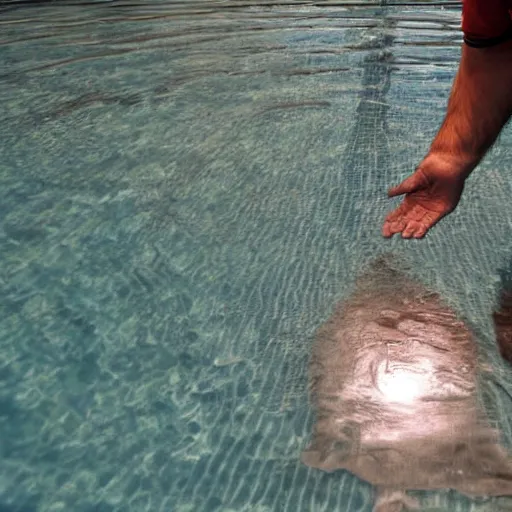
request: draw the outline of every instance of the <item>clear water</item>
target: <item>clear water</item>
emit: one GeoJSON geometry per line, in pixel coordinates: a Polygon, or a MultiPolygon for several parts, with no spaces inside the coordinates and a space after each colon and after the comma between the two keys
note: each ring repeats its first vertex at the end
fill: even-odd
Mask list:
{"type": "MultiPolygon", "coordinates": [[[[388,4],[327,2],[261,2],[225,0],[166,2],[54,3],[0,7],[0,511],[94,511],[315,511],[370,512],[373,500],[371,487],[347,473],[325,474],[304,468],[298,458],[308,439],[312,421],[306,391],[311,335],[349,289],[360,266],[388,248],[405,255],[426,279],[474,325],[483,349],[494,343],[490,315],[499,284],[498,273],[510,265],[512,138],[509,129],[470,179],[459,209],[421,241],[383,240],[380,235],[382,219],[395,203],[386,199],[385,190],[407,175],[424,155],[440,123],[460,52],[460,10],[457,3],[388,4]]],[[[447,491],[422,495],[429,510],[495,510],[447,491]]],[[[505,383],[493,398],[495,413],[508,442],[512,441],[505,368],[494,362],[505,383]]]]}

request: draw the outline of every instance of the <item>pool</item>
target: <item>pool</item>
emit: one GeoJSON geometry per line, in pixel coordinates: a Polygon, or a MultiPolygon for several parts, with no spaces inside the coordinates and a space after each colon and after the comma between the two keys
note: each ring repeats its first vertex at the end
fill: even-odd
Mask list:
{"type": "MultiPolygon", "coordinates": [[[[494,344],[491,314],[501,272],[511,267],[512,136],[509,129],[471,177],[458,210],[421,241],[381,238],[382,217],[397,203],[386,198],[386,189],[410,173],[424,155],[441,121],[460,52],[460,8],[456,2],[262,2],[229,0],[152,2],[55,2],[0,6],[0,243],[0,440],[0,508],[1,512],[306,511],[370,512],[373,488],[346,472],[326,474],[309,469],[298,461],[313,424],[307,394],[307,366],[312,336],[338,300],[347,294],[360,266],[389,249],[408,258],[428,281],[475,326],[482,348],[494,344]]],[[[449,491],[420,494],[428,510],[465,511],[496,510],[485,501],[471,501],[449,491]]],[[[505,383],[494,392],[495,414],[509,444],[512,381],[497,361],[505,383]]]]}

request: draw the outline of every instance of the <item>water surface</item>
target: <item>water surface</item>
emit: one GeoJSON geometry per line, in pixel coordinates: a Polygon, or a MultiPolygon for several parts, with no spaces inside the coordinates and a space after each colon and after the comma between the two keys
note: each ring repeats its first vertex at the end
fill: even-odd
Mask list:
{"type": "MultiPolygon", "coordinates": [[[[298,459],[309,435],[312,420],[307,399],[307,364],[314,330],[328,317],[336,301],[348,294],[358,268],[388,248],[409,258],[426,281],[436,288],[476,328],[482,349],[495,357],[490,317],[501,268],[508,268],[510,256],[512,138],[509,129],[470,179],[459,209],[422,241],[382,240],[379,231],[384,215],[395,203],[386,199],[386,189],[410,173],[424,155],[440,123],[460,53],[460,10],[458,2],[415,3],[198,1],[152,2],[59,2],[0,6],[0,283],[0,436],[3,441],[0,469],[0,502],[6,511],[255,511],[371,511],[372,488],[347,473],[324,474],[302,466],[298,459]]],[[[510,379],[501,361],[493,360],[502,384],[489,387],[487,402],[510,443],[510,379]]],[[[451,492],[426,493],[425,504],[446,511],[486,510],[488,504],[466,500],[451,492]]]]}

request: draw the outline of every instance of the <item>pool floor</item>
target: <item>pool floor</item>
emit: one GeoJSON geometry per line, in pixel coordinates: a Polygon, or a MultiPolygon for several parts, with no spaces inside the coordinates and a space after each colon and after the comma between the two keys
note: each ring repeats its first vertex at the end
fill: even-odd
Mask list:
{"type": "MultiPolygon", "coordinates": [[[[427,150],[441,122],[460,53],[460,8],[453,3],[394,3],[196,1],[152,2],[52,2],[29,5],[0,4],[0,388],[0,511],[5,512],[168,512],[311,511],[372,512],[373,488],[347,472],[323,473],[306,468],[298,459],[309,438],[313,419],[307,392],[307,368],[313,334],[339,300],[348,295],[360,267],[382,252],[392,251],[408,259],[418,271],[476,329],[480,348],[489,353],[502,385],[489,388],[487,405],[508,444],[512,441],[512,378],[495,354],[491,314],[502,274],[511,267],[512,136],[509,128],[468,181],[460,207],[421,241],[384,240],[379,233],[384,216],[396,203],[385,192],[413,170],[427,150]]],[[[427,511],[497,511],[494,500],[470,500],[451,491],[416,493],[427,511]]]]}

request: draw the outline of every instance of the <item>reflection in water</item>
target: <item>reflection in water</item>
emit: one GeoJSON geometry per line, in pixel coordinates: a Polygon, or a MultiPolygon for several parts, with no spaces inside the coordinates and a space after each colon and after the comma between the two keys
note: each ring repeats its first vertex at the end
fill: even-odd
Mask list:
{"type": "Polygon", "coordinates": [[[384,400],[394,403],[411,405],[425,394],[428,387],[429,381],[428,376],[433,371],[431,360],[427,360],[417,365],[412,368],[408,367],[403,368],[399,365],[394,364],[387,359],[379,365],[377,372],[377,381],[376,386],[383,396],[384,400]]]}
{"type": "Polygon", "coordinates": [[[313,441],[302,457],[307,465],[329,471],[345,468],[380,488],[375,509],[381,512],[400,510],[399,505],[411,506],[411,499],[398,493],[410,489],[435,489],[452,488],[471,496],[512,495],[512,462],[499,442],[499,433],[492,429],[479,406],[477,396],[477,345],[470,331],[440,299],[400,271],[400,264],[389,257],[380,257],[358,281],[356,291],[342,304],[318,332],[310,367],[312,395],[317,412],[313,441]]]}
{"type": "MultiPolygon", "coordinates": [[[[388,205],[384,191],[417,164],[440,121],[460,48],[460,4],[452,2],[401,5],[397,2],[255,2],[250,0],[81,2],[43,2],[24,8],[9,8],[0,0],[0,247],[0,438],[7,440],[0,469],[0,501],[28,510],[94,512],[186,511],[370,512],[373,502],[371,487],[346,471],[333,474],[312,470],[298,460],[312,421],[305,391],[311,334],[352,280],[356,268],[383,249],[379,226],[388,205]]],[[[482,172],[473,175],[461,213],[421,245],[393,243],[427,273],[430,264],[441,289],[453,291],[452,301],[477,320],[484,319],[488,308],[486,285],[504,248],[494,243],[507,230],[508,176],[482,172]]],[[[414,365],[399,358],[405,342],[389,338],[387,364],[372,365],[378,399],[394,412],[397,429],[411,436],[418,423],[410,412],[414,403],[437,408],[441,397],[464,394],[463,379],[455,391],[440,387],[429,403],[417,399],[432,387],[432,357],[426,344],[414,346],[414,365]]],[[[473,503],[453,493],[434,492],[425,499],[442,512],[468,512],[473,503]]],[[[394,317],[390,309],[366,327],[398,333],[420,328],[394,317]]],[[[361,439],[390,443],[392,431],[369,425],[361,439]]],[[[508,397],[500,401],[490,392],[500,427],[506,424],[508,397]]],[[[404,497],[392,489],[384,495],[388,503],[404,497]]],[[[356,437],[355,424],[345,424],[344,435],[356,437]]]]}

